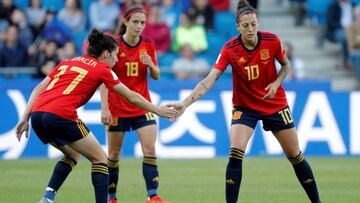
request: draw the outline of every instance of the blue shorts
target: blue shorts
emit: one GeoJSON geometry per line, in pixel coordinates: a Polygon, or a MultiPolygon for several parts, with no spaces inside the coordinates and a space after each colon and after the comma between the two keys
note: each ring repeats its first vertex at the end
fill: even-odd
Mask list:
{"type": "Polygon", "coordinates": [[[109,126],[110,125],[106,125],[106,129],[110,132],[123,132],[132,130],[136,130],[140,128],[145,126],[150,125],[156,124],[156,118],[154,114],[149,112],[145,114],[140,116],[132,117],[114,117],[113,119],[113,123],[109,126]]]}
{"type": "Polygon", "coordinates": [[[238,124],[242,124],[254,129],[255,129],[258,120],[262,120],[263,122],[263,129],[266,131],[274,131],[274,132],[295,127],[295,124],[290,110],[289,107],[287,107],[273,114],[267,115],[263,115],[255,111],[247,109],[240,107],[234,107],[233,109],[232,116],[232,120],[231,125],[238,124]]]}
{"type": "Polygon", "coordinates": [[[41,141],[45,144],[53,142],[59,146],[63,146],[69,143],[71,143],[81,139],[85,137],[89,134],[90,130],[86,126],[81,120],[76,121],[68,120],[54,114],[46,112],[31,112],[31,123],[32,127],[37,135],[41,141]]]}

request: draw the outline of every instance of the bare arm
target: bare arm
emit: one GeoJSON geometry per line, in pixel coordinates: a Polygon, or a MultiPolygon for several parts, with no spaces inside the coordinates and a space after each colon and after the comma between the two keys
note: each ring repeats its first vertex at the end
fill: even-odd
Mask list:
{"type": "Polygon", "coordinates": [[[112,116],[109,110],[108,103],[108,90],[104,84],[103,84],[101,85],[100,86],[101,105],[101,119],[102,123],[107,124],[111,124],[112,122],[112,116]]]}
{"type": "Polygon", "coordinates": [[[50,81],[50,79],[51,78],[47,77],[41,81],[33,90],[29,99],[24,113],[21,119],[17,125],[16,128],[16,134],[19,141],[20,141],[22,135],[25,131],[25,136],[28,137],[28,132],[29,128],[28,121],[30,117],[32,108],[34,104],[36,99],[41,92],[46,88],[50,81]]]}
{"type": "Polygon", "coordinates": [[[151,56],[145,53],[140,56],[140,58],[141,62],[148,66],[150,70],[150,74],[151,78],[155,79],[153,80],[158,80],[160,76],[160,70],[153,62],[151,56]]]}
{"type": "Polygon", "coordinates": [[[132,91],[127,87],[123,84],[121,83],[113,87],[113,89],[116,93],[125,98],[131,103],[137,106],[150,112],[152,112],[160,116],[167,118],[169,118],[177,116],[177,111],[173,109],[167,108],[171,106],[172,105],[170,105],[166,107],[158,107],[154,105],[139,94],[133,91],[132,91]]]}
{"type": "Polygon", "coordinates": [[[199,99],[203,96],[212,88],[215,83],[220,77],[222,73],[222,72],[214,68],[210,71],[210,72],[203,80],[199,82],[189,96],[179,104],[185,108],[186,108],[199,99]]]}
{"type": "Polygon", "coordinates": [[[269,91],[268,92],[263,98],[264,99],[272,99],[276,94],[278,88],[281,84],[282,82],[290,72],[291,70],[291,65],[286,55],[285,54],[283,62],[281,63],[282,65],[280,70],[278,73],[277,79],[273,82],[268,85],[268,86],[264,89],[269,91]]]}

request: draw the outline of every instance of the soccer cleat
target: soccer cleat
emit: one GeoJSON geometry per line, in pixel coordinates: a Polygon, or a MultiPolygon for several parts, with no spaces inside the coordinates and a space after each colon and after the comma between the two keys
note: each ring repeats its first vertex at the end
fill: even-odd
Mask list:
{"type": "Polygon", "coordinates": [[[163,200],[158,196],[153,196],[152,198],[148,197],[146,201],[146,203],[170,203],[167,201],[163,200]]]}
{"type": "Polygon", "coordinates": [[[112,200],[108,200],[108,203],[118,203],[117,199],[110,199],[112,200]]]}
{"type": "Polygon", "coordinates": [[[40,203],[54,203],[56,202],[46,199],[48,198],[43,197],[42,198],[39,202],[40,203]]]}

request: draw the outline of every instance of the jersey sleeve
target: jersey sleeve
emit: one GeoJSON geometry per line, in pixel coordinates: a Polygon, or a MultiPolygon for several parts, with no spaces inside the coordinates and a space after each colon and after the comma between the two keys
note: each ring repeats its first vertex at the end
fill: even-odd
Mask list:
{"type": "Polygon", "coordinates": [[[221,71],[225,71],[227,66],[228,66],[229,63],[230,65],[230,59],[228,55],[228,49],[224,46],[219,55],[218,56],[218,57],[214,65],[214,69],[215,68],[221,71]]]}
{"type": "Polygon", "coordinates": [[[275,46],[274,45],[275,54],[276,55],[274,55],[277,60],[280,64],[283,64],[285,53],[282,48],[281,43],[281,41],[279,37],[276,37],[275,46]]]}
{"type": "Polygon", "coordinates": [[[108,89],[110,89],[114,87],[116,85],[120,83],[120,81],[115,73],[109,68],[104,68],[104,72],[103,70],[101,74],[102,78],[102,81],[108,89]]]}

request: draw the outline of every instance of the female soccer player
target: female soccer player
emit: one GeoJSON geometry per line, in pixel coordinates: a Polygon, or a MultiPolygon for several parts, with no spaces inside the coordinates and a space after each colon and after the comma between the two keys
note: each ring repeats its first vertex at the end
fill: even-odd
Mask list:
{"type": "Polygon", "coordinates": [[[43,203],[50,202],[54,202],[55,195],[66,178],[76,164],[80,157],[80,154],[86,157],[92,164],[92,182],[94,187],[96,200],[97,203],[106,203],[109,177],[105,153],[96,139],[83,122],[78,118],[76,109],[86,103],[92,96],[100,84],[104,83],[109,89],[126,98],[132,103],[149,111],[154,112],[160,116],[171,117],[176,115],[176,111],[165,107],[156,107],[140,95],[130,90],[123,84],[118,79],[112,71],[110,67],[114,65],[117,61],[118,44],[113,38],[93,29],[88,38],[89,44],[87,51],[88,55],[75,58],[63,61],[38,85],[36,86],[31,95],[24,114],[22,118],[17,125],[16,131],[19,142],[23,133],[28,137],[29,126],[28,121],[31,115],[32,128],[43,143],[49,143],[63,152],[65,156],[56,164],[52,176],[41,201],[43,203]]]}
{"type": "Polygon", "coordinates": [[[224,46],[215,63],[213,68],[206,78],[201,81],[187,98],[175,106],[180,115],[190,105],[199,99],[210,90],[216,81],[225,70],[228,64],[232,66],[233,82],[233,107],[232,122],[230,132],[230,139],[231,146],[228,164],[226,171],[226,199],[227,203],[233,203],[237,202],[242,175],[242,162],[248,141],[252,135],[258,120],[262,120],[264,125],[264,129],[268,131],[271,130],[278,140],[294,169],[299,181],[306,192],[311,202],[320,202],[317,188],[313,174],[311,169],[300,150],[294,122],[289,108],[284,90],[281,85],[281,83],[289,72],[291,67],[288,59],[282,50],[280,39],[274,34],[267,32],[260,32],[256,10],[245,0],[240,0],[238,4],[237,15],[237,28],[241,34],[228,41],[224,46]],[[274,59],[278,60],[282,66],[278,74],[274,64],[274,59]]]}
{"type": "MultiPolygon", "coordinates": [[[[101,89],[102,95],[102,123],[107,124],[108,138],[108,152],[109,178],[109,193],[108,197],[109,203],[116,203],[117,199],[116,192],[119,175],[119,159],[125,133],[131,130],[135,130],[139,138],[144,156],[142,168],[147,190],[147,203],[166,203],[158,195],[157,187],[158,189],[159,176],[155,151],[155,143],[157,134],[156,119],[152,113],[137,107],[117,95],[111,90],[107,92],[103,85],[101,89]]],[[[139,93],[150,102],[150,98],[147,79],[147,72],[150,71],[150,76],[155,80],[159,79],[160,74],[155,53],[155,46],[153,41],[147,38],[140,36],[145,28],[146,18],[144,8],[137,6],[132,6],[124,14],[124,19],[121,25],[117,40],[119,45],[118,60],[113,69],[116,74],[123,83],[132,90],[139,93]]]]}

